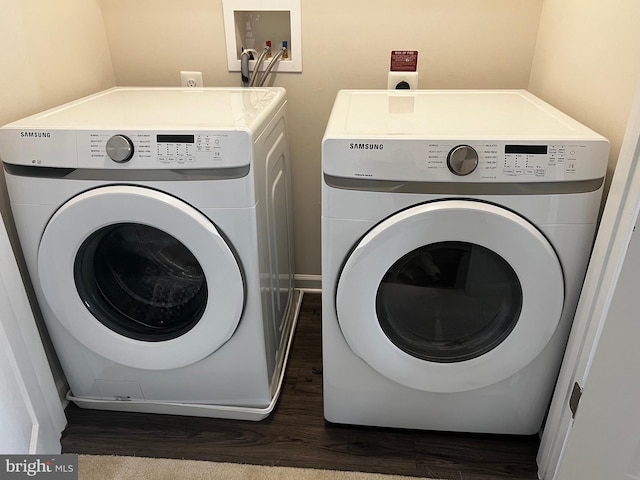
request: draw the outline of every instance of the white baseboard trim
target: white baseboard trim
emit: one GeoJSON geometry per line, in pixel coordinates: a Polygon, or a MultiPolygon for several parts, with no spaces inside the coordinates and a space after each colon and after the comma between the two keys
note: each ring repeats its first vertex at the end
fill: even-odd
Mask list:
{"type": "Polygon", "coordinates": [[[321,275],[295,274],[294,279],[295,288],[299,289],[306,292],[320,293],[322,288],[322,279],[321,275]]]}

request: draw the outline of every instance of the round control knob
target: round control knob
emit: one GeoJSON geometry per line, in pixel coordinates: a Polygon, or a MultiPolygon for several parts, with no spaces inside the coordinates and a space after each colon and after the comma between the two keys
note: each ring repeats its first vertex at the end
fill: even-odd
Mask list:
{"type": "Polygon", "coordinates": [[[134,146],[132,141],[124,135],[114,135],[106,142],[106,152],[110,159],[118,163],[123,163],[129,161],[132,157],[134,153],[134,146]]]}
{"type": "Polygon", "coordinates": [[[458,145],[449,152],[447,159],[447,164],[450,171],[456,175],[461,176],[469,175],[471,173],[477,168],[478,162],[478,155],[476,151],[473,147],[466,145],[458,145]]]}

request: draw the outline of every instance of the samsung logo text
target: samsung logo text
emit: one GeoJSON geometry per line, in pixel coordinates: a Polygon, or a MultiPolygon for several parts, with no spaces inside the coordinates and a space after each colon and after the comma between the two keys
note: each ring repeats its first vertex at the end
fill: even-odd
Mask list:
{"type": "Polygon", "coordinates": [[[21,137],[40,138],[50,138],[52,133],[48,132],[28,131],[27,131],[22,131],[20,134],[21,137]]]}
{"type": "Polygon", "coordinates": [[[352,150],[383,150],[384,146],[383,144],[365,143],[350,143],[349,145],[349,149],[352,150]]]}

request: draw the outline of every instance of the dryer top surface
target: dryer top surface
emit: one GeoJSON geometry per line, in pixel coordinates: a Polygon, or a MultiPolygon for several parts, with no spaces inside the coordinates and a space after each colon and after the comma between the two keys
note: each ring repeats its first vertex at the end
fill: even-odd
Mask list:
{"type": "Polygon", "coordinates": [[[544,139],[603,139],[600,135],[524,90],[412,90],[408,91],[384,90],[343,90],[338,93],[327,129],[327,137],[361,137],[394,138],[403,137],[440,140],[454,138],[477,139],[519,139],[523,140],[544,139]]]}
{"type": "Polygon", "coordinates": [[[286,94],[283,88],[259,88],[253,89],[231,88],[142,88],[116,87],[25,118],[9,124],[2,128],[50,128],[94,130],[106,129],[129,130],[139,129],[144,130],[187,129],[220,130],[242,128],[251,128],[271,113],[283,100],[286,94]]]}
{"type": "Polygon", "coordinates": [[[603,178],[606,172],[609,144],[605,138],[524,90],[342,90],[337,95],[323,141],[322,150],[323,173],[330,176],[356,180],[382,180],[408,182],[480,183],[538,183],[577,182],[603,178]]]}

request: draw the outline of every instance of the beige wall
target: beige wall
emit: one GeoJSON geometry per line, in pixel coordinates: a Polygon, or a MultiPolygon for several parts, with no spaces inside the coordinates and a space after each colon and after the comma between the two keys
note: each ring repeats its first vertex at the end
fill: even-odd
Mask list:
{"type": "Polygon", "coordinates": [[[0,57],[0,125],[38,111],[114,85],[115,81],[101,11],[97,0],[0,0],[0,42],[2,53],[0,57]]]}
{"type": "MultiPolygon", "coordinates": [[[[0,125],[70,100],[113,86],[115,82],[101,11],[97,0],[0,0],[0,117],[0,125]]],[[[5,218],[8,214],[4,182],[2,182],[2,200],[0,210],[5,218]]]]}
{"type": "Polygon", "coordinates": [[[607,137],[611,143],[611,151],[609,163],[609,181],[614,169],[624,134],[632,100],[640,81],[640,1],[631,0],[544,0],[538,38],[529,87],[530,91],[607,137]]]}
{"type": "MultiPolygon", "coordinates": [[[[527,88],[543,0],[389,0],[301,0],[303,73],[299,74],[277,74],[273,84],[287,88],[290,102],[289,112],[294,194],[294,212],[297,272],[301,274],[320,274],[320,144],[336,91],[345,88],[386,88],[390,51],[396,49],[419,49],[420,87],[425,88],[527,88]]],[[[227,73],[221,0],[101,0],[117,85],[179,85],[179,70],[202,70],[205,86],[239,86],[239,73],[227,73]]]]}

